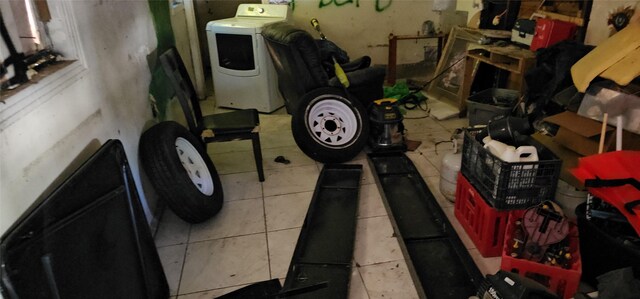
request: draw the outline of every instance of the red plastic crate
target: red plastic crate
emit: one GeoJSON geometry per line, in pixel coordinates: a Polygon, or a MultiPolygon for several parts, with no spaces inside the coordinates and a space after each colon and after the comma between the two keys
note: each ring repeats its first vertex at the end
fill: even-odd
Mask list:
{"type": "Polygon", "coordinates": [[[556,266],[548,265],[524,259],[515,258],[510,256],[509,240],[513,239],[514,223],[517,219],[522,217],[525,211],[511,211],[509,221],[505,232],[504,245],[502,253],[501,269],[507,271],[517,273],[521,276],[533,279],[544,285],[552,291],[563,298],[567,299],[573,297],[577,291],[581,277],[582,269],[579,248],[578,230],[576,226],[570,223],[569,243],[570,251],[572,256],[571,267],[567,269],[556,266]]]}
{"type": "Polygon", "coordinates": [[[459,173],[456,188],[456,196],[454,212],[456,217],[476,246],[481,255],[485,257],[495,257],[500,256],[502,252],[504,233],[509,215],[509,211],[499,211],[490,206],[483,198],[480,194],[461,173],[459,173]]]}

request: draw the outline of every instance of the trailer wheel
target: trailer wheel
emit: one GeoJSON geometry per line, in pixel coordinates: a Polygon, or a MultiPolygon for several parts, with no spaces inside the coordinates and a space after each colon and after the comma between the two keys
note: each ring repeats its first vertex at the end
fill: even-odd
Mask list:
{"type": "Polygon", "coordinates": [[[143,167],[156,191],[174,213],[185,221],[192,223],[200,223],[212,217],[221,209],[223,202],[223,192],[221,182],[217,172],[203,145],[194,135],[181,125],[172,121],[166,121],[155,125],[142,134],[139,147],[139,153],[143,167]]]}
{"type": "Polygon", "coordinates": [[[296,143],[303,152],[314,160],[325,163],[339,163],[351,160],[364,148],[369,134],[369,122],[362,104],[357,100],[353,100],[340,89],[331,87],[316,89],[304,95],[296,112],[292,116],[292,132],[296,143]]]}

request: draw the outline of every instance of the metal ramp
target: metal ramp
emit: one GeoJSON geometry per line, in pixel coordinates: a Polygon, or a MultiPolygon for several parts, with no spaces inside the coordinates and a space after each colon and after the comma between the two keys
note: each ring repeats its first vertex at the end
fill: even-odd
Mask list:
{"type": "Polygon", "coordinates": [[[421,298],[438,299],[460,299],[475,295],[483,277],[460,239],[412,162],[402,153],[374,153],[367,155],[382,197],[409,268],[414,283],[421,298]]]}

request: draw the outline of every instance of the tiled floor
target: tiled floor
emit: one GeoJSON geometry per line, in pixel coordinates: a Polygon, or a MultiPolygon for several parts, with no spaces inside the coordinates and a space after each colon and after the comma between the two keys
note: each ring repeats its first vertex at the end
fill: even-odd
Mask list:
{"type": "MultiPolygon", "coordinates": [[[[220,213],[205,223],[194,225],[185,223],[168,210],[164,212],[155,239],[174,298],[213,298],[251,283],[276,278],[284,279],[322,165],[305,156],[296,146],[290,130],[290,117],[282,109],[270,115],[261,114],[261,140],[266,180],[259,183],[249,141],[209,144],[208,151],[221,177],[224,189],[225,203],[220,213]],[[288,165],[273,162],[280,154],[292,162],[288,165]]],[[[358,299],[363,298],[417,298],[417,294],[365,156],[362,152],[351,163],[363,164],[364,170],[361,184],[353,271],[350,288],[350,298],[358,299]]],[[[439,173],[442,156],[453,149],[450,142],[435,146],[435,142],[449,139],[453,129],[467,125],[467,119],[454,119],[439,122],[431,118],[421,118],[425,112],[412,110],[406,116],[404,123],[408,131],[407,139],[423,141],[415,152],[407,152],[452,223],[480,269],[484,274],[497,272],[500,262],[499,258],[483,258],[453,215],[453,204],[445,199],[439,191],[439,173]]],[[[212,101],[205,101],[202,108],[206,113],[213,110],[212,101]]]]}

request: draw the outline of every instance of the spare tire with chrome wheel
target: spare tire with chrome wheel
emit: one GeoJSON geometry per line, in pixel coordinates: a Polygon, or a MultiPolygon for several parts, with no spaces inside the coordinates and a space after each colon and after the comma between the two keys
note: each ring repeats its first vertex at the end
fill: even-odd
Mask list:
{"type": "Polygon", "coordinates": [[[325,163],[339,163],[351,160],[364,148],[369,134],[369,121],[362,103],[347,94],[339,88],[326,87],[313,90],[303,96],[296,111],[292,116],[292,132],[296,143],[306,155],[317,161],[325,163]]]}
{"type": "Polygon", "coordinates": [[[190,223],[200,223],[210,218],[220,211],[223,203],[223,193],[221,181],[215,168],[202,143],[188,130],[177,122],[165,121],[153,126],[143,133],[140,140],[139,151],[142,166],[159,196],[177,216],[190,223]]]}

